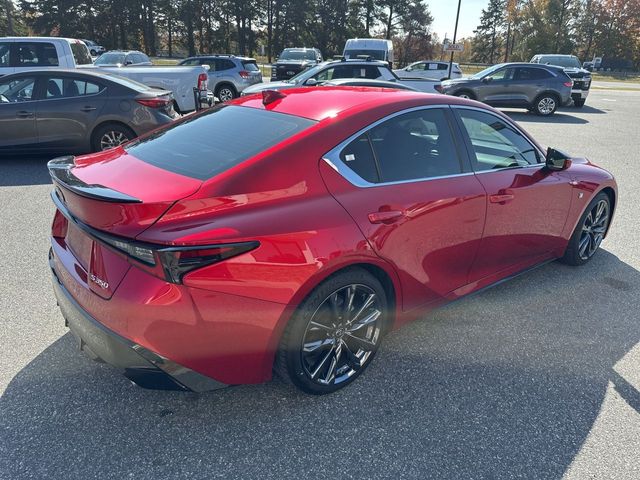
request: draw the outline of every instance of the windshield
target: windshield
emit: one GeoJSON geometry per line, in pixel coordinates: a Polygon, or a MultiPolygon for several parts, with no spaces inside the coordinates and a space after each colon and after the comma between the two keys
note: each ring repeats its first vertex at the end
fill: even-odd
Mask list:
{"type": "Polygon", "coordinates": [[[281,54],[279,58],[281,60],[316,60],[316,53],[312,50],[284,50],[281,54]]]}
{"type": "Polygon", "coordinates": [[[386,50],[361,49],[350,49],[344,51],[344,56],[349,59],[354,59],[360,56],[369,56],[375,59],[380,60],[386,60],[386,50]]]}
{"type": "Polygon", "coordinates": [[[546,64],[568,68],[581,68],[581,64],[577,57],[571,56],[541,56],[538,63],[542,64],[546,64]]]}
{"type": "Polygon", "coordinates": [[[270,148],[315,124],[313,120],[291,115],[246,107],[222,105],[203,114],[190,117],[186,120],[160,130],[153,134],[129,144],[126,148],[127,152],[142,161],[171,172],[201,180],[206,180],[219,174],[270,148]],[[251,135],[242,135],[238,132],[251,132],[251,135]]]}
{"type": "Polygon", "coordinates": [[[284,82],[291,83],[296,83],[294,84],[302,83],[308,79],[316,75],[324,68],[325,64],[320,64],[308,69],[304,70],[288,80],[284,80],[284,82]]]}
{"type": "Polygon", "coordinates": [[[481,79],[497,70],[503,66],[502,64],[497,64],[499,65],[494,65],[483,70],[471,76],[470,78],[475,79],[481,79]]]}
{"type": "Polygon", "coordinates": [[[107,65],[124,64],[125,58],[125,53],[110,52],[102,54],[95,62],[95,65],[107,65]]]}

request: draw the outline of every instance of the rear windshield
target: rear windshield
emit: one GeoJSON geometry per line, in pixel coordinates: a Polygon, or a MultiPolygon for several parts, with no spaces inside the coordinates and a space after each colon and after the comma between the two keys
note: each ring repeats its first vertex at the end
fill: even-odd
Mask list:
{"type": "Polygon", "coordinates": [[[344,51],[344,56],[349,59],[354,59],[360,56],[368,56],[378,60],[385,60],[386,54],[386,50],[358,49],[350,49],[344,51]]]}
{"type": "Polygon", "coordinates": [[[108,52],[103,54],[95,61],[95,65],[107,65],[124,64],[125,58],[125,53],[108,52]]]}
{"type": "Polygon", "coordinates": [[[246,160],[315,124],[315,122],[305,118],[247,107],[222,105],[201,115],[194,116],[185,121],[177,123],[150,136],[131,143],[126,149],[128,153],[147,163],[172,172],[201,180],[206,180],[237,165],[246,160]]]}
{"type": "Polygon", "coordinates": [[[92,59],[89,51],[87,47],[84,43],[80,41],[72,42],[70,44],[71,49],[76,65],[86,65],[92,63],[92,59]]]}
{"type": "Polygon", "coordinates": [[[315,51],[311,50],[284,50],[280,55],[279,59],[284,60],[316,60],[316,55],[315,51]]]}
{"type": "Polygon", "coordinates": [[[245,69],[249,71],[260,71],[255,61],[243,61],[242,63],[245,69]]]}

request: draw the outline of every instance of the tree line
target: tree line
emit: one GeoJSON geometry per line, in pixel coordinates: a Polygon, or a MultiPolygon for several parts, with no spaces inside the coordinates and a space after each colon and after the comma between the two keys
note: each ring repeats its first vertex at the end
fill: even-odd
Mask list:
{"type": "Polygon", "coordinates": [[[620,69],[638,69],[640,65],[640,0],[489,0],[487,7],[482,12],[480,22],[469,45],[468,59],[473,62],[492,63],[507,61],[527,61],[537,53],[556,53],[577,55],[582,61],[589,61],[595,56],[602,56],[620,69]]]}
{"type": "MultiPolygon", "coordinates": [[[[13,34],[53,35],[92,39],[110,49],[140,49],[151,55],[185,56],[200,53],[229,53],[248,55],[264,54],[270,62],[284,47],[297,46],[318,47],[326,58],[341,53],[346,39],[357,37],[379,37],[393,40],[397,63],[404,64],[414,60],[436,57],[446,58],[442,51],[442,41],[431,30],[433,19],[426,0],[0,0],[0,35],[13,34]]],[[[570,53],[589,61],[594,55],[617,60],[637,70],[640,66],[640,0],[488,0],[473,36],[461,40],[466,50],[455,58],[462,62],[495,63],[505,61],[527,61],[536,53],[570,53]]],[[[463,0],[461,16],[465,15],[463,0]]]]}
{"type": "MultiPolygon", "coordinates": [[[[425,0],[19,0],[12,13],[14,27],[40,35],[53,35],[92,39],[109,49],[139,48],[150,55],[190,55],[215,52],[248,55],[263,53],[271,59],[285,47],[294,46],[318,47],[326,57],[341,53],[347,38],[376,36],[392,39],[396,42],[401,59],[430,56],[432,52],[431,24],[433,20],[425,0]]],[[[6,22],[0,25],[0,33],[7,32],[6,22]]],[[[6,2],[5,11],[11,0],[0,0],[6,2]]]]}

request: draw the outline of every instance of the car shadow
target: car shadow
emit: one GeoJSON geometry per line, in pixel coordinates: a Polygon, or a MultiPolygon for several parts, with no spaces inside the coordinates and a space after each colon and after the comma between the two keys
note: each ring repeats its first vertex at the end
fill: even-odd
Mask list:
{"type": "Polygon", "coordinates": [[[520,111],[502,110],[502,112],[509,116],[512,119],[516,121],[525,121],[529,123],[547,123],[570,124],[586,124],[590,122],[586,119],[578,117],[558,111],[552,115],[545,117],[537,115],[535,113],[524,111],[520,111]]]}
{"type": "Polygon", "coordinates": [[[12,155],[0,154],[0,168],[3,172],[0,176],[0,186],[21,186],[50,184],[51,180],[47,167],[47,162],[54,157],[42,155],[12,155]]]}
{"type": "Polygon", "coordinates": [[[277,380],[264,385],[236,387],[203,394],[149,391],[134,387],[111,368],[91,362],[78,353],[70,333],[61,337],[23,368],[9,384],[0,401],[0,426],[5,442],[0,467],[9,478],[88,478],[99,477],[174,478],[180,476],[203,478],[292,478],[316,475],[343,478],[560,478],[574,461],[597,420],[612,384],[630,406],[640,410],[639,392],[616,364],[640,341],[637,307],[640,272],[603,249],[588,265],[577,269],[554,262],[485,292],[445,307],[388,336],[371,368],[351,386],[330,396],[306,396],[277,380]]]}

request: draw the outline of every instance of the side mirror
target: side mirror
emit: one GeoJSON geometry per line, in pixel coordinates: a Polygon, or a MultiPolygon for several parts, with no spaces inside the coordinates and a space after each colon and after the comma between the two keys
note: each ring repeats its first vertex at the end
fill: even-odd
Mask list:
{"type": "Polygon", "coordinates": [[[552,171],[558,171],[565,170],[570,164],[570,156],[565,153],[555,149],[548,147],[546,155],[546,168],[552,171]]]}
{"type": "Polygon", "coordinates": [[[482,77],[482,82],[486,84],[487,83],[488,83],[492,81],[492,77],[484,77],[483,79],[482,77]]]}
{"type": "Polygon", "coordinates": [[[309,78],[303,83],[307,86],[316,86],[318,83],[316,79],[314,78],[309,78]]]}
{"type": "Polygon", "coordinates": [[[133,63],[134,62],[130,60],[126,60],[125,63],[125,65],[132,65],[133,63]]]}

